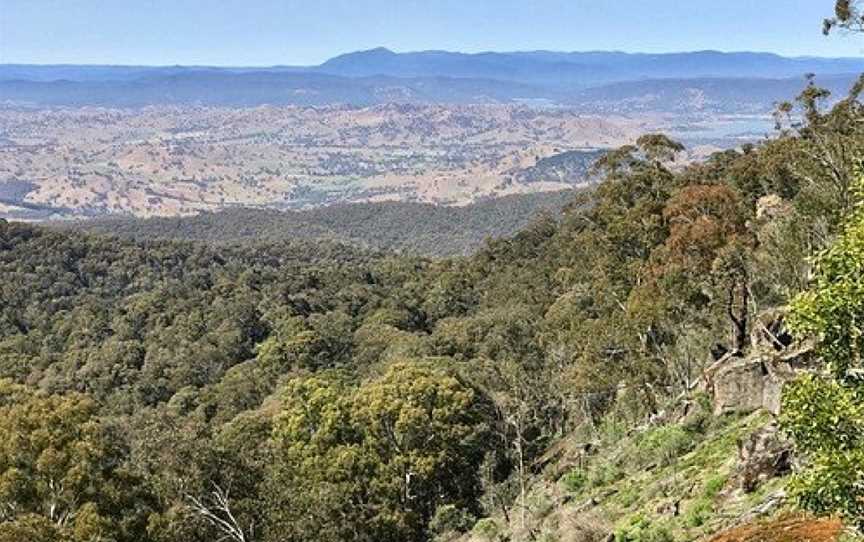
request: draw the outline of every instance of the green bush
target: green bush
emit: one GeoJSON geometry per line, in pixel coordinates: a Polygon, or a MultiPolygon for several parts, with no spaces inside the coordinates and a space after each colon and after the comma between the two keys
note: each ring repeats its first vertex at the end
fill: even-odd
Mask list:
{"type": "Polygon", "coordinates": [[[615,530],[614,535],[615,542],[674,542],[674,539],[668,526],[661,522],[651,522],[643,516],[637,515],[632,518],[624,525],[615,530]]]}
{"type": "Polygon", "coordinates": [[[727,476],[717,476],[706,481],[703,492],[703,496],[707,499],[713,499],[718,495],[725,485],[727,481],[727,476]]]}
{"type": "Polygon", "coordinates": [[[703,434],[708,432],[716,419],[713,415],[713,406],[710,397],[704,393],[698,393],[693,399],[691,410],[682,422],[683,429],[691,433],[696,433],[703,434]]]}
{"type": "Polygon", "coordinates": [[[815,268],[815,279],[810,290],[800,294],[794,299],[789,319],[790,329],[798,335],[818,338],[817,353],[825,369],[823,376],[802,375],[784,388],[782,405],[781,426],[795,441],[797,451],[805,460],[805,467],[794,476],[789,486],[791,494],[803,508],[820,515],[839,515],[848,523],[864,532],[864,474],[861,469],[864,455],[864,381],[861,377],[862,353],[864,349],[864,334],[861,330],[861,323],[864,319],[864,176],[852,188],[854,210],[847,218],[841,233],[832,246],[817,257],[815,268]]]}
{"type": "Polygon", "coordinates": [[[713,513],[713,506],[710,500],[703,498],[694,502],[688,509],[685,515],[685,523],[691,527],[698,527],[704,525],[713,513]]]}
{"type": "Polygon", "coordinates": [[[588,485],[591,487],[599,487],[611,484],[621,479],[625,473],[619,466],[611,462],[603,462],[593,467],[588,474],[588,485]]]}
{"type": "Polygon", "coordinates": [[[494,519],[490,518],[483,518],[476,522],[472,530],[472,533],[486,540],[491,541],[496,539],[500,532],[500,528],[494,519]]]}
{"type": "Polygon", "coordinates": [[[435,514],[430,521],[429,526],[429,530],[433,533],[439,535],[449,533],[459,533],[467,531],[474,522],[474,518],[471,514],[460,508],[451,504],[447,504],[437,508],[435,514]]]}
{"type": "Polygon", "coordinates": [[[630,425],[624,421],[618,420],[611,416],[605,416],[600,422],[596,430],[597,435],[602,443],[616,444],[627,435],[627,431],[630,429],[630,425]]]}
{"type": "Polygon", "coordinates": [[[582,469],[574,469],[563,476],[562,483],[567,490],[572,493],[579,493],[586,485],[588,479],[585,473],[582,469]]]}
{"type": "Polygon", "coordinates": [[[617,500],[623,507],[628,508],[644,496],[640,490],[641,488],[631,485],[629,485],[621,489],[617,495],[617,500]]]}
{"type": "Polygon", "coordinates": [[[645,433],[638,441],[637,450],[639,455],[638,460],[641,464],[647,464],[658,461],[661,465],[669,465],[676,459],[691,449],[695,443],[695,438],[690,432],[678,425],[669,425],[655,428],[645,433]]]}

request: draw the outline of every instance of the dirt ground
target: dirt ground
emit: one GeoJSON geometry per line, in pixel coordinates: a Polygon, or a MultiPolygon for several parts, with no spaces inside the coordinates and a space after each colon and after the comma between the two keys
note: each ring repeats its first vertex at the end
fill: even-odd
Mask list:
{"type": "Polygon", "coordinates": [[[770,521],[750,524],[728,530],[712,538],[709,542],[835,542],[842,533],[843,526],[840,520],[831,518],[824,518],[818,519],[796,516],[770,521]]]}

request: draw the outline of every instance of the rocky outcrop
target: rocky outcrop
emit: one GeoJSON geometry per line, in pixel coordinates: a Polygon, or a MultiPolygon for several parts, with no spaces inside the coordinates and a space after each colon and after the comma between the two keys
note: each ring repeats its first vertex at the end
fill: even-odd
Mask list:
{"type": "Polygon", "coordinates": [[[763,383],[763,371],[760,365],[751,363],[750,359],[738,356],[736,352],[729,352],[704,370],[702,388],[712,396],[715,414],[732,411],[749,412],[762,407],[763,383]]]}
{"type": "Polygon", "coordinates": [[[802,365],[802,359],[810,350],[802,352],[796,351],[783,356],[755,355],[741,358],[730,355],[715,363],[707,372],[709,376],[709,389],[713,398],[714,412],[717,415],[734,412],[747,413],[760,409],[764,409],[774,414],[779,414],[783,386],[796,375],[798,367],[802,365]]]}
{"type": "Polygon", "coordinates": [[[776,415],[780,410],[782,392],[784,385],[810,364],[812,357],[812,344],[794,341],[785,324],[785,311],[780,308],[763,313],[755,319],[754,328],[750,337],[751,343],[748,355],[743,355],[739,352],[729,352],[708,367],[703,375],[703,389],[712,396],[715,415],[734,412],[747,413],[760,409],[764,409],[776,415]]]}
{"type": "Polygon", "coordinates": [[[546,478],[551,481],[558,481],[565,474],[576,468],[582,468],[587,460],[596,450],[596,444],[591,442],[577,443],[562,439],[548,449],[541,457],[534,461],[530,467],[531,472],[535,474],[546,473],[546,478]]]}
{"type": "Polygon", "coordinates": [[[758,430],[738,443],[738,463],[737,476],[742,490],[746,493],[750,493],[756,490],[761,484],[770,479],[787,474],[791,470],[792,450],[792,445],[782,434],[776,424],[772,423],[758,430]]]}

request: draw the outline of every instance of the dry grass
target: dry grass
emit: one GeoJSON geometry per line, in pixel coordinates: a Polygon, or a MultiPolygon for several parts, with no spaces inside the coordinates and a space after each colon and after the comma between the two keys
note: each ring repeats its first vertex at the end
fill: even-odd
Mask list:
{"type": "Polygon", "coordinates": [[[792,516],[768,521],[749,524],[726,531],[712,538],[709,542],[835,542],[840,537],[843,527],[840,520],[832,518],[815,519],[797,516],[792,516]]]}

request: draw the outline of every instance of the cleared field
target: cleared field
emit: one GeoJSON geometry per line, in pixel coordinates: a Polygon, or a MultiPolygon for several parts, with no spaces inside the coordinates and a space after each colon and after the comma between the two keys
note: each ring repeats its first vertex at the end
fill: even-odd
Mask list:
{"type": "Polygon", "coordinates": [[[386,105],[361,108],[347,106],[227,108],[193,107],[155,107],[132,110],[90,109],[0,109],[0,192],[3,216],[38,219],[48,216],[123,214],[138,216],[177,216],[235,206],[295,208],[347,202],[397,200],[463,205],[490,196],[559,190],[586,182],[585,165],[602,149],[627,143],[639,134],[664,124],[661,118],[588,115],[565,109],[535,109],[519,106],[386,105]]]}

